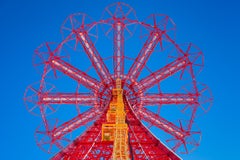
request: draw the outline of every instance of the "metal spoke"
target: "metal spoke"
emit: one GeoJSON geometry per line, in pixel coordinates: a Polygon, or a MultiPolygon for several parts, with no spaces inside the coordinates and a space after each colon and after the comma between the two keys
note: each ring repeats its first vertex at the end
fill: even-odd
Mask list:
{"type": "Polygon", "coordinates": [[[190,94],[192,93],[186,94],[182,94],[178,93],[172,94],[165,93],[163,93],[158,94],[148,94],[142,97],[141,96],[141,101],[143,104],[144,105],[154,105],[171,104],[186,104],[190,105],[194,104],[198,104],[198,96],[195,94],[190,94]]]}
{"type": "Polygon", "coordinates": [[[80,42],[89,58],[92,64],[100,78],[103,81],[107,81],[107,83],[110,83],[107,80],[111,77],[109,71],[106,66],[104,62],[103,62],[101,57],[87,33],[82,32],[78,32],[80,33],[77,33],[77,38],[80,42]]]}
{"type": "Polygon", "coordinates": [[[181,70],[185,68],[189,65],[188,60],[186,57],[181,57],[170,63],[166,65],[162,68],[152,73],[148,76],[140,80],[139,85],[139,90],[143,92],[152,87],[158,83],[171,76],[181,70]]]}
{"type": "Polygon", "coordinates": [[[53,138],[61,139],[63,136],[73,131],[82,126],[83,126],[88,123],[96,119],[99,115],[100,111],[96,108],[92,108],[87,111],[81,114],[66,122],[61,125],[53,130],[52,132],[53,138]]]}
{"type": "Polygon", "coordinates": [[[127,77],[128,77],[135,80],[139,77],[140,74],[147,62],[147,61],[154,50],[158,42],[159,36],[159,34],[154,32],[152,32],[149,36],[143,47],[138,55],[136,59],[132,65],[128,73],[127,77]]]}
{"type": "Polygon", "coordinates": [[[56,69],[62,72],[78,82],[82,84],[86,87],[94,91],[98,91],[100,87],[99,84],[101,82],[99,82],[95,79],[91,77],[84,72],[76,68],[64,61],[60,59],[57,58],[51,61],[51,66],[56,69]]]}
{"type": "Polygon", "coordinates": [[[90,94],[72,93],[44,93],[40,95],[40,98],[39,103],[44,104],[76,104],[92,106],[96,104],[97,100],[98,99],[94,96],[90,94]]]}

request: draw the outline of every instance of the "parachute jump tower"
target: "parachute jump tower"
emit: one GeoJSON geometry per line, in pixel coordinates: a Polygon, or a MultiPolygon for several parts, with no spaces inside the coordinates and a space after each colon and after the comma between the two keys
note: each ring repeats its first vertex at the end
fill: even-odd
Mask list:
{"type": "Polygon", "coordinates": [[[195,123],[196,117],[208,111],[213,99],[210,91],[206,85],[197,82],[196,76],[201,70],[203,66],[203,54],[200,49],[191,43],[180,45],[175,42],[175,24],[168,16],[160,14],[151,15],[143,21],[139,21],[136,17],[135,11],[128,5],[123,3],[115,3],[105,8],[102,17],[99,21],[93,21],[88,15],[81,13],[72,14],[65,20],[61,29],[63,40],[59,43],[46,42],[36,49],[33,61],[34,66],[41,72],[41,81],[27,87],[24,97],[25,103],[29,112],[41,117],[43,123],[37,129],[35,133],[37,145],[46,152],[56,154],[50,159],[55,160],[111,159],[118,160],[142,159],[165,160],[181,160],[177,153],[183,154],[191,151],[199,145],[201,134],[195,123]],[[113,43],[104,44],[107,40],[98,42],[98,28],[102,28],[102,34],[111,39],[113,43]],[[79,129],[83,132],[72,139],[68,137],[79,129]],[[134,49],[141,45],[135,41],[142,41],[143,45],[136,55],[134,49]],[[69,120],[59,124],[59,115],[69,120]],[[57,109],[60,104],[59,110],[64,109],[64,114],[58,114],[57,109]],[[58,84],[60,91],[56,91],[56,87],[50,83],[58,84]],[[73,114],[72,109],[78,113],[72,118],[68,118],[73,114]],[[66,87],[74,88],[70,91],[65,91],[66,87]],[[134,35],[140,35],[140,37],[133,39],[134,35]],[[100,54],[97,47],[104,52],[100,54]],[[108,46],[113,46],[111,51],[108,46]],[[176,87],[180,90],[173,91],[176,87]],[[81,56],[80,60],[75,60],[81,56]],[[127,45],[128,40],[130,45],[127,45]],[[71,57],[71,64],[69,58],[71,57]]]}

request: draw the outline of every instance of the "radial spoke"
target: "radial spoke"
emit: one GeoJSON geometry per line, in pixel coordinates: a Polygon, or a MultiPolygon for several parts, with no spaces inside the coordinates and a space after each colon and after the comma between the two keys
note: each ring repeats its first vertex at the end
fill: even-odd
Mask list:
{"type": "Polygon", "coordinates": [[[99,110],[95,108],[92,108],[87,111],[75,117],[67,122],[64,123],[60,126],[56,128],[52,131],[53,138],[60,139],[65,135],[71,132],[80,127],[85,125],[90,122],[94,120],[98,117],[100,111],[99,110]]]}
{"type": "Polygon", "coordinates": [[[52,107],[52,106],[48,104],[47,107],[53,112],[57,111],[56,110],[56,109],[52,107]]]}
{"type": "Polygon", "coordinates": [[[92,106],[97,102],[97,98],[95,96],[88,94],[70,93],[46,93],[48,94],[44,94],[40,95],[40,99],[39,102],[43,104],[74,104],[87,105],[92,106]]]}
{"type": "Polygon", "coordinates": [[[113,15],[111,12],[111,10],[110,12],[108,8],[104,9],[108,12],[110,16],[114,16],[113,15]]]}
{"type": "Polygon", "coordinates": [[[111,77],[109,71],[103,61],[100,55],[95,47],[93,43],[89,37],[86,33],[80,32],[77,37],[83,47],[91,62],[98,74],[101,80],[105,81],[111,77]]]}
{"type": "Polygon", "coordinates": [[[86,87],[92,90],[97,91],[99,90],[99,82],[95,79],[91,77],[85,73],[74,67],[68,63],[58,58],[55,59],[51,61],[51,66],[56,69],[62,72],[78,82],[82,84],[86,87]]]}
{"type": "Polygon", "coordinates": [[[146,65],[146,63],[152,53],[158,42],[159,37],[159,33],[152,32],[154,33],[151,33],[144,45],[137,57],[133,64],[132,65],[128,73],[128,77],[132,78],[133,79],[137,79],[145,65],[146,65]]]}
{"type": "Polygon", "coordinates": [[[123,75],[124,67],[124,29],[123,24],[119,23],[114,24],[114,60],[113,64],[114,70],[114,77],[116,78],[120,78],[120,75],[123,75]]]}
{"type": "Polygon", "coordinates": [[[156,114],[150,111],[145,108],[141,108],[143,109],[137,111],[137,113],[140,117],[143,120],[157,127],[170,134],[178,139],[183,139],[186,135],[186,131],[185,131],[174,124],[170,122],[156,114]]]}
{"type": "Polygon", "coordinates": [[[189,66],[188,60],[185,56],[180,58],[179,58],[172,62],[168,64],[162,68],[152,73],[148,76],[139,81],[139,89],[140,91],[144,91],[150,88],[161,81],[171,76],[179,71],[184,69],[188,64],[189,66]]]}
{"type": "Polygon", "coordinates": [[[171,104],[189,104],[187,105],[197,104],[198,102],[198,96],[194,94],[188,93],[190,94],[183,94],[178,93],[174,94],[148,94],[143,97],[141,97],[141,101],[143,104],[144,105],[154,105],[171,104]]]}

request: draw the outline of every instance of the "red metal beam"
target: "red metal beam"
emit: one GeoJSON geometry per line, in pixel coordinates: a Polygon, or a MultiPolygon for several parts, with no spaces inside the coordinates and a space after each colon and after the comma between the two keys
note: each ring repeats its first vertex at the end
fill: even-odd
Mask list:
{"type": "Polygon", "coordinates": [[[100,55],[94,45],[90,38],[86,32],[80,32],[78,33],[77,34],[77,40],[80,41],[80,42],[89,58],[92,64],[95,69],[101,80],[107,82],[105,83],[110,83],[106,80],[110,80],[108,79],[112,77],[111,76],[108,69],[107,68],[100,55]]]}
{"type": "Polygon", "coordinates": [[[148,76],[139,81],[139,86],[138,90],[143,92],[152,87],[156,84],[165,79],[176,73],[181,70],[182,70],[191,63],[188,63],[188,60],[186,56],[183,56],[168,64],[162,68],[152,73],[148,76]]]}
{"type": "Polygon", "coordinates": [[[92,108],[87,111],[81,114],[66,122],[61,125],[53,130],[51,136],[52,134],[52,139],[60,139],[65,135],[69,133],[82,126],[83,126],[89,122],[90,122],[96,119],[98,116],[100,112],[99,110],[95,108],[92,108]]]}
{"type": "Polygon", "coordinates": [[[52,67],[53,68],[58,70],[62,72],[73,79],[80,83],[86,87],[94,91],[98,91],[100,88],[99,82],[100,84],[100,82],[93,78],[88,75],[82,71],[74,67],[68,63],[64,61],[57,57],[56,58],[52,60],[49,62],[52,67]]]}
{"type": "Polygon", "coordinates": [[[146,65],[147,61],[154,50],[155,47],[159,41],[159,33],[153,32],[149,34],[149,36],[143,47],[138,55],[136,59],[132,65],[129,71],[127,76],[132,79],[136,80],[139,76],[141,72],[145,65],[146,65]]]}
{"type": "Polygon", "coordinates": [[[121,78],[120,76],[124,74],[123,71],[124,73],[124,24],[120,23],[122,22],[118,22],[113,24],[114,32],[114,55],[113,60],[114,74],[114,78],[121,78]]]}
{"type": "Polygon", "coordinates": [[[187,132],[181,128],[177,127],[176,125],[170,122],[156,114],[146,109],[147,108],[142,108],[137,111],[137,114],[140,118],[141,119],[159,128],[175,137],[177,139],[183,139],[187,136],[187,132]]]}
{"type": "Polygon", "coordinates": [[[162,94],[148,94],[143,97],[140,98],[142,103],[146,106],[147,105],[153,105],[170,104],[186,104],[190,105],[194,104],[198,104],[198,96],[195,94],[187,93],[189,94],[183,94],[179,93],[173,94],[166,93],[162,94]]]}
{"type": "Polygon", "coordinates": [[[97,98],[95,96],[88,94],[70,93],[44,93],[39,96],[39,103],[44,104],[76,104],[85,105],[94,106],[97,102],[97,98]]]}

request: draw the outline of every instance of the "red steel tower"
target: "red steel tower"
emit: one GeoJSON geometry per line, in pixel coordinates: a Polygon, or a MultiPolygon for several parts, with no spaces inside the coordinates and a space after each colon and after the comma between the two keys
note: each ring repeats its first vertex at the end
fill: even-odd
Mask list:
{"type": "MultiPolygon", "coordinates": [[[[41,81],[27,87],[24,98],[28,111],[41,117],[43,123],[37,129],[35,135],[38,146],[49,153],[53,152],[57,153],[50,159],[55,160],[110,159],[134,159],[177,160],[181,159],[175,152],[188,153],[199,145],[201,132],[196,127],[195,120],[198,115],[208,111],[213,99],[210,91],[206,85],[197,82],[196,77],[203,67],[203,54],[200,49],[191,43],[180,45],[175,42],[175,24],[168,16],[161,14],[154,14],[141,21],[136,18],[135,12],[129,5],[122,3],[115,3],[105,8],[102,17],[99,21],[93,21],[88,15],[81,13],[73,14],[67,17],[61,28],[63,39],[60,43],[45,43],[36,49],[34,56],[34,65],[41,71],[41,81]],[[75,108],[77,115],[60,124],[56,118],[58,116],[55,112],[59,104],[66,109],[75,108]],[[96,42],[101,33],[112,39],[113,45],[112,49],[108,50],[109,43],[105,44],[106,40],[96,42]],[[67,136],[83,126],[87,126],[81,134],[72,141],[67,136]],[[133,44],[137,41],[143,41],[143,45],[135,57],[134,50],[140,43],[133,44]],[[73,80],[76,85],[72,91],[66,90],[65,86],[73,86],[68,80],[73,80]],[[50,83],[62,84],[63,91],[57,91],[55,86],[50,83]],[[103,52],[114,53],[107,58],[107,53],[100,53],[97,48],[98,43],[103,52]],[[75,61],[74,55],[81,57],[79,61],[75,61]],[[160,129],[162,134],[155,137],[154,133],[159,133],[160,129]],[[98,33],[98,28],[102,28],[104,32],[98,33]],[[168,145],[158,139],[158,137],[166,141],[168,145]],[[129,38],[139,34],[138,38],[129,38]],[[181,86],[179,91],[172,91],[181,86]],[[178,106],[178,112],[174,109],[178,106]],[[167,112],[170,116],[164,116],[167,112]],[[69,57],[73,58],[70,63],[69,57]]],[[[72,115],[71,111],[64,111],[64,116],[72,115]]]]}

